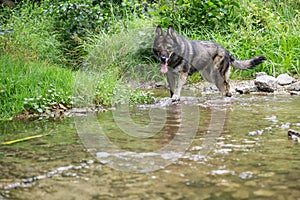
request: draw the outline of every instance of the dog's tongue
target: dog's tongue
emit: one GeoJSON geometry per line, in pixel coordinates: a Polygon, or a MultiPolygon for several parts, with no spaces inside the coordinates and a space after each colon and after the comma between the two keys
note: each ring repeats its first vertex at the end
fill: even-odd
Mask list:
{"type": "Polygon", "coordinates": [[[166,61],[166,63],[162,63],[161,68],[160,72],[161,70],[161,73],[166,74],[168,70],[167,63],[166,61]]]}

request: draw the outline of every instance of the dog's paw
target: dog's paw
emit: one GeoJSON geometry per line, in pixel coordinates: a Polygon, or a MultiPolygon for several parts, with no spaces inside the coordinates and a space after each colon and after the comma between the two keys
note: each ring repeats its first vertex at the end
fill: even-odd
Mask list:
{"type": "Polygon", "coordinates": [[[180,101],[180,96],[176,95],[173,95],[171,99],[172,99],[172,102],[176,102],[180,101]]]}

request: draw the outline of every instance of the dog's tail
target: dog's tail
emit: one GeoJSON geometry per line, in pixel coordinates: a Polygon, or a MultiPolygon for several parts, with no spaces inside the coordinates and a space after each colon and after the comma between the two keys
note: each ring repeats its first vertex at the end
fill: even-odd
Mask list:
{"type": "Polygon", "coordinates": [[[265,60],[267,60],[267,58],[263,56],[258,56],[251,59],[243,60],[239,60],[235,58],[232,55],[231,57],[231,61],[232,59],[231,65],[237,69],[244,70],[255,68],[258,64],[260,64],[265,60]]]}

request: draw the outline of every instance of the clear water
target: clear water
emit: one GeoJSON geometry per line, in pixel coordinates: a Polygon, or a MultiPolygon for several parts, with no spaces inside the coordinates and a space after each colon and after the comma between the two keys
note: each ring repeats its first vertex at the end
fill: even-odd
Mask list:
{"type": "Polygon", "coordinates": [[[288,139],[287,134],[289,129],[300,131],[300,96],[240,96],[229,99],[211,96],[206,98],[198,97],[183,98],[181,104],[169,106],[149,106],[127,107],[93,115],[69,118],[62,121],[39,120],[26,122],[22,121],[1,122],[0,142],[8,141],[40,134],[49,134],[42,137],[8,145],[0,144],[0,199],[300,199],[300,143],[288,139]]]}

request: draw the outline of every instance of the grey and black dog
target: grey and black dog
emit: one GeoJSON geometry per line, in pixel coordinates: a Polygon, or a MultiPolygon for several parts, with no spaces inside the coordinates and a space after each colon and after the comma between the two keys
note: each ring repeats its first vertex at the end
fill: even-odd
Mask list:
{"type": "Polygon", "coordinates": [[[227,50],[219,44],[209,41],[189,40],[175,33],[174,28],[170,25],[165,34],[161,27],[157,26],[155,33],[155,37],[153,47],[153,52],[155,56],[161,63],[161,72],[167,75],[167,80],[169,85],[171,96],[173,100],[179,100],[182,86],[186,83],[187,77],[192,74],[199,71],[206,80],[215,84],[222,94],[229,97],[232,96],[229,83],[230,69],[231,66],[243,70],[251,69],[265,60],[267,59],[263,56],[258,56],[251,59],[243,60],[238,60],[227,50]],[[176,84],[176,79],[178,76],[177,87],[176,84]]]}

